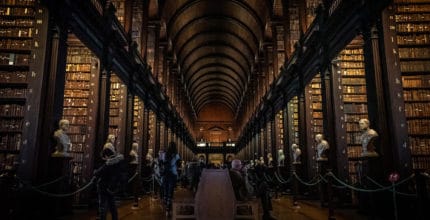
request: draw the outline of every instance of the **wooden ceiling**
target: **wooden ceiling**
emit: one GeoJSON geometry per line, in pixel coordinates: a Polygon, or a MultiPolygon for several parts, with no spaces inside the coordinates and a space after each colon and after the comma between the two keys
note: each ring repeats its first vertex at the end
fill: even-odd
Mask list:
{"type": "Polygon", "coordinates": [[[208,103],[222,103],[229,107],[234,114],[238,111],[242,100],[255,67],[255,62],[258,58],[259,49],[263,43],[266,23],[269,17],[271,8],[270,1],[258,0],[166,0],[160,8],[161,18],[165,23],[167,37],[171,42],[173,52],[180,70],[180,74],[183,74],[184,82],[192,104],[197,114],[208,103]]]}

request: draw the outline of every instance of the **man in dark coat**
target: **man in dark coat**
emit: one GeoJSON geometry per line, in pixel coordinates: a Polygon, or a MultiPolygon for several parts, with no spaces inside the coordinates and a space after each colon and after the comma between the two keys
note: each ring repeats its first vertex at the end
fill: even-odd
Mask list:
{"type": "Polygon", "coordinates": [[[116,153],[114,148],[109,146],[105,146],[102,151],[102,157],[105,162],[101,167],[94,172],[94,174],[97,179],[97,188],[99,204],[99,220],[105,220],[107,213],[107,209],[109,209],[113,220],[118,220],[118,215],[116,205],[115,206],[114,193],[120,189],[122,172],[124,171],[123,165],[124,155],[116,153]]]}

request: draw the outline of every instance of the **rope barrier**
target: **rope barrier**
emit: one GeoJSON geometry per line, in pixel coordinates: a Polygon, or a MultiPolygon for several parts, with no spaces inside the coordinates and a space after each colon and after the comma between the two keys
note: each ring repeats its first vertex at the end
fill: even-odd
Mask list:
{"type": "MultiPolygon", "coordinates": [[[[75,191],[70,193],[60,194],[56,194],[43,191],[42,191],[37,188],[33,186],[29,186],[30,188],[31,189],[43,195],[60,198],[63,197],[68,197],[76,194],[86,189],[94,183],[95,177],[93,177],[88,184],[81,188],[75,191]]],[[[26,185],[28,185],[27,183],[26,185]]]]}
{"type": "Polygon", "coordinates": [[[138,172],[134,172],[136,173],[128,180],[128,182],[129,184],[132,180],[133,182],[133,180],[138,174],[138,172]]]}
{"type": "Polygon", "coordinates": [[[151,176],[149,176],[146,178],[142,179],[142,181],[147,182],[151,182],[153,178],[152,174],[151,176]]]}
{"type": "Polygon", "coordinates": [[[287,180],[282,179],[280,176],[279,177],[276,171],[275,173],[275,178],[282,184],[283,184],[287,183],[291,181],[291,177],[287,180]]]}
{"type": "Polygon", "coordinates": [[[58,182],[66,177],[67,176],[62,176],[58,178],[49,182],[42,184],[38,186],[35,186],[35,188],[41,188],[52,184],[58,182]]]}
{"type": "Polygon", "coordinates": [[[276,171],[275,173],[278,177],[280,180],[284,181],[288,181],[289,182],[291,178],[291,176],[286,180],[284,179],[280,173],[277,173],[280,171],[276,171]]]}
{"type": "Polygon", "coordinates": [[[318,184],[320,181],[321,183],[321,179],[318,179],[316,182],[312,183],[311,182],[314,178],[315,180],[315,177],[308,183],[302,180],[296,173],[297,172],[293,172],[293,175],[298,181],[307,186],[314,186],[318,184]]]}
{"type": "Polygon", "coordinates": [[[263,173],[263,175],[266,180],[267,181],[269,182],[273,182],[273,179],[272,179],[265,174],[267,173],[263,173]]]}
{"type": "Polygon", "coordinates": [[[328,172],[327,175],[329,175],[333,177],[337,182],[346,187],[356,191],[365,192],[378,192],[382,191],[389,190],[395,186],[396,186],[400,185],[404,183],[410,179],[414,177],[414,174],[413,174],[409,177],[403,180],[398,182],[398,183],[391,185],[393,186],[382,187],[378,189],[363,189],[356,187],[350,185],[344,182],[335,176],[332,172],[328,172]]]}
{"type": "MultiPolygon", "coordinates": [[[[340,189],[344,189],[347,187],[343,186],[340,186],[332,183],[331,185],[336,188],[340,189]]],[[[325,177],[320,174],[321,175],[319,175],[322,180],[323,181],[327,183],[328,183],[328,181],[325,177]]]]}
{"type": "MultiPolygon", "coordinates": [[[[413,197],[417,197],[417,194],[412,194],[406,193],[395,191],[396,193],[400,195],[413,197]]],[[[380,184],[371,178],[367,176],[367,179],[371,181],[371,182],[379,187],[385,188],[384,187],[382,184],[380,184]]],[[[391,188],[389,191],[393,192],[393,191],[391,188]]]]}

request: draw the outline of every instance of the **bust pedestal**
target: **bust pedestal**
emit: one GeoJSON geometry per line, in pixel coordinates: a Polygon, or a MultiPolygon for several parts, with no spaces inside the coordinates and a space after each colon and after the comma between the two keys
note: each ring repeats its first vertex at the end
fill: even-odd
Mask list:
{"type": "MultiPolygon", "coordinates": [[[[293,175],[292,179],[293,183],[293,206],[298,207],[298,198],[300,193],[299,184],[298,180],[293,175]]],[[[301,171],[300,173],[301,167],[301,162],[293,162],[292,165],[292,172],[295,172],[298,177],[300,177],[301,171]]]]}
{"type": "MultiPolygon", "coordinates": [[[[63,177],[62,179],[57,182],[50,185],[49,188],[49,192],[56,194],[60,194],[69,193],[72,191],[71,186],[71,175],[70,162],[73,158],[70,156],[57,156],[59,155],[50,157],[49,168],[49,179],[54,180],[63,177]]],[[[50,213],[55,217],[71,213],[72,211],[72,207],[73,195],[68,197],[64,197],[58,198],[48,197],[50,198],[49,202],[51,203],[50,208],[50,213]]]]}
{"type": "MultiPolygon", "coordinates": [[[[326,207],[328,204],[328,193],[327,189],[328,185],[325,181],[321,181],[319,185],[319,190],[321,207],[326,207]]],[[[318,175],[324,176],[327,172],[328,166],[328,160],[323,158],[324,159],[321,159],[317,160],[318,172],[317,176],[318,175]]]]}

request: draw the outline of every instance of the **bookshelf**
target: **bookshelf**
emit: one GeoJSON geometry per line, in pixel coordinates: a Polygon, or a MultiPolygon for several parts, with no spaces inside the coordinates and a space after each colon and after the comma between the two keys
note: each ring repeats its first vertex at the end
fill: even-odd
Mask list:
{"type": "Polygon", "coordinates": [[[116,141],[115,145],[118,152],[124,153],[125,135],[125,120],[126,116],[125,114],[127,91],[126,87],[115,73],[112,73],[111,77],[109,102],[110,100],[109,119],[109,134],[115,135],[116,141]]]}
{"type": "Polygon", "coordinates": [[[334,78],[336,80],[340,83],[339,92],[341,99],[343,113],[344,127],[346,133],[346,137],[348,161],[348,169],[351,183],[357,183],[357,171],[356,173],[357,162],[361,154],[362,150],[360,138],[361,134],[358,123],[361,118],[368,118],[367,101],[366,84],[364,64],[363,40],[361,36],[358,36],[343,50],[339,53],[338,60],[339,70],[334,78]]]}
{"type": "Polygon", "coordinates": [[[288,119],[289,125],[288,123],[289,134],[289,138],[290,142],[288,147],[290,148],[293,143],[295,143],[299,145],[299,147],[301,147],[299,141],[299,122],[298,103],[298,98],[299,97],[295,96],[289,101],[288,106],[288,113],[289,121],[288,119]]]}
{"type": "Polygon", "coordinates": [[[28,100],[28,90],[32,89],[29,84],[32,48],[33,37],[38,33],[34,33],[36,16],[34,0],[14,0],[16,1],[7,0],[0,3],[0,172],[13,166],[14,162],[16,162],[22,146],[23,132],[23,126],[26,116],[25,108],[28,100]]]}
{"type": "Polygon", "coordinates": [[[144,113],[144,104],[142,100],[138,97],[134,96],[133,119],[133,141],[137,143],[139,147],[142,147],[143,141],[143,133],[144,113]]]}
{"type": "Polygon", "coordinates": [[[160,121],[160,136],[159,134],[160,142],[159,140],[160,144],[160,149],[165,149],[163,150],[167,151],[165,143],[166,139],[168,142],[169,134],[168,136],[168,131],[166,130],[167,128],[165,127],[165,123],[162,121],[160,121]]]}
{"type": "Polygon", "coordinates": [[[151,110],[149,112],[149,116],[148,131],[147,131],[149,135],[148,142],[148,149],[153,149],[155,154],[154,157],[158,157],[158,152],[155,152],[155,146],[156,128],[156,117],[155,113],[151,110]]]}
{"type": "Polygon", "coordinates": [[[277,128],[277,142],[276,146],[279,148],[283,148],[284,140],[284,131],[283,110],[280,110],[276,115],[277,124],[276,130],[277,128]]]}
{"type": "Polygon", "coordinates": [[[289,42],[290,48],[285,48],[291,52],[291,53],[295,51],[295,46],[296,42],[300,39],[300,31],[299,12],[299,7],[298,3],[294,1],[290,1],[290,5],[288,9],[289,15],[289,42]]]}
{"type": "Polygon", "coordinates": [[[142,50],[141,49],[141,37],[143,20],[143,4],[139,1],[133,1],[133,7],[132,26],[132,30],[131,37],[132,41],[136,42],[138,46],[138,51],[142,50]]]}
{"type": "Polygon", "coordinates": [[[311,135],[313,140],[315,139],[315,135],[321,133],[319,134],[323,134],[323,121],[322,102],[321,83],[321,79],[320,74],[317,74],[312,80],[310,84],[309,93],[310,93],[311,109],[311,116],[312,114],[311,121],[312,133],[311,135]]]}
{"type": "Polygon", "coordinates": [[[307,152],[308,158],[309,159],[308,164],[311,167],[310,172],[311,176],[315,175],[314,171],[317,170],[316,155],[316,147],[315,136],[318,134],[324,134],[323,125],[322,99],[321,84],[321,77],[319,73],[314,76],[314,77],[309,84],[305,87],[306,91],[306,96],[305,94],[306,102],[306,109],[307,115],[306,122],[307,126],[306,131],[307,149],[311,152],[307,152]]]}
{"type": "Polygon", "coordinates": [[[124,28],[124,24],[125,20],[124,21],[125,15],[125,0],[111,0],[112,4],[114,5],[116,10],[115,13],[115,14],[118,19],[118,20],[123,26],[124,28]]]}
{"type": "MultiPolygon", "coordinates": [[[[87,48],[73,35],[69,35],[69,46],[67,50],[67,58],[66,67],[65,86],[63,104],[63,118],[69,120],[70,126],[68,133],[72,143],[71,149],[68,150],[73,158],[71,162],[73,186],[78,188],[84,185],[89,181],[92,174],[92,147],[94,146],[95,136],[97,101],[98,77],[98,60],[92,52],[87,48]]],[[[80,202],[81,195],[77,194],[74,198],[75,202],[80,202]]]]}
{"type": "Polygon", "coordinates": [[[316,16],[316,9],[322,2],[322,0],[306,0],[306,27],[308,28],[312,23],[316,16]]]}
{"type": "Polygon", "coordinates": [[[396,37],[400,62],[400,70],[402,75],[403,95],[405,106],[405,112],[407,121],[409,145],[411,150],[413,169],[430,169],[430,48],[430,0],[394,0],[395,7],[396,37]]]}

